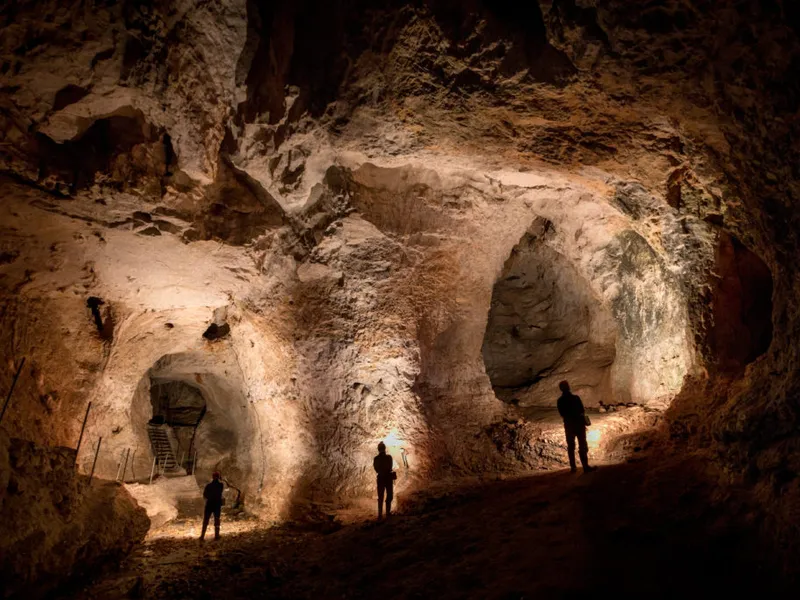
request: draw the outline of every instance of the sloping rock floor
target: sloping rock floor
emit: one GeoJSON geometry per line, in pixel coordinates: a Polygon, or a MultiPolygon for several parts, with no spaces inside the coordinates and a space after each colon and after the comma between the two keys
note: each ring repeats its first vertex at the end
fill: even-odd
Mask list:
{"type": "Polygon", "coordinates": [[[62,598],[350,598],[474,598],[521,599],[606,597],[631,598],[769,597],[790,590],[790,584],[779,576],[755,535],[756,519],[734,491],[722,497],[707,483],[706,462],[700,456],[659,460],[652,456],[625,464],[604,466],[595,473],[572,475],[566,471],[509,479],[478,482],[457,486],[443,484],[400,501],[401,512],[387,522],[377,522],[364,515],[343,526],[337,518],[317,527],[289,525],[262,530],[253,520],[224,521],[222,540],[198,543],[199,523],[191,520],[170,524],[131,555],[117,572],[109,573],[82,589],[62,590],[62,598]]]}

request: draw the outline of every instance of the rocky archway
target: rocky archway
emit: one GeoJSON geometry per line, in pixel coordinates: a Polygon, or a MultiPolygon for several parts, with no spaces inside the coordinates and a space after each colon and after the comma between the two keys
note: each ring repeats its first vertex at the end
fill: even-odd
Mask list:
{"type": "Polygon", "coordinates": [[[133,398],[131,415],[132,427],[144,447],[148,448],[151,462],[156,455],[162,464],[157,470],[163,474],[178,476],[192,474],[200,483],[208,480],[212,471],[218,470],[224,473],[227,480],[235,487],[253,492],[258,488],[257,475],[263,470],[262,459],[253,440],[258,439],[257,428],[252,410],[246,400],[241,376],[230,372],[227,378],[213,371],[206,357],[190,352],[162,356],[143,378],[133,398]]]}
{"type": "Polygon", "coordinates": [[[553,225],[548,221],[540,218],[512,251],[494,288],[482,352],[487,374],[497,397],[512,404],[533,405],[551,405],[558,380],[567,378],[589,404],[609,403],[612,394],[610,368],[615,358],[617,334],[611,311],[594,293],[588,282],[568,259],[547,245],[546,238],[553,225]]]}
{"type": "Polygon", "coordinates": [[[574,251],[564,234],[572,225],[568,217],[557,226],[539,216],[511,252],[494,287],[482,349],[483,362],[497,398],[515,405],[553,407],[559,380],[568,378],[587,406],[631,404],[663,408],[681,387],[691,364],[687,293],[659,255],[643,237],[632,229],[609,230],[602,220],[581,225],[585,230],[595,226],[607,240],[595,249],[590,263],[574,251]]]}

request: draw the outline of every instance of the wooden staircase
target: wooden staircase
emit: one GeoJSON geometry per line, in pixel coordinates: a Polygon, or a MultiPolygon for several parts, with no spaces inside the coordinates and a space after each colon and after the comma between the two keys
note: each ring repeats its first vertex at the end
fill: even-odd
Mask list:
{"type": "Polygon", "coordinates": [[[184,474],[183,470],[176,460],[169,434],[169,428],[165,425],[148,424],[147,428],[153,454],[156,458],[157,462],[157,469],[165,475],[172,474],[184,474]]]}

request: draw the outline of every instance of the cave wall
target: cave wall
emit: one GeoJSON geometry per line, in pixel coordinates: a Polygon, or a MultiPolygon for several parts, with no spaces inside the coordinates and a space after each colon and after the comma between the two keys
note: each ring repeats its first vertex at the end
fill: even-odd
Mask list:
{"type": "Polygon", "coordinates": [[[30,360],[5,424],[32,441],[72,444],[87,401],[94,401],[89,437],[110,440],[100,471],[113,474],[120,449],[143,443],[132,430],[142,411],[131,407],[140,380],[161,356],[190,352],[198,365],[232,387],[230,396],[249,404],[253,430],[248,485],[267,515],[281,515],[295,499],[356,496],[370,484],[369,461],[378,440],[391,434],[410,446],[413,468],[407,480],[514,466],[484,434],[508,410],[494,395],[481,354],[493,289],[512,250],[537,218],[550,220],[556,233],[547,245],[577,273],[618,324],[609,387],[634,402],[670,403],[673,438],[692,432],[724,462],[764,485],[764,498],[787,508],[795,494],[791,445],[796,437],[798,309],[797,166],[785,158],[797,154],[798,44],[790,2],[561,2],[307,2],[130,3],[12,3],[1,9],[0,162],[2,166],[2,344],[9,358],[0,379],[10,383],[14,360],[30,360]],[[724,248],[728,234],[759,259],[744,270],[766,285],[768,268],[772,282],[772,342],[757,342],[730,376],[722,350],[727,319],[766,339],[766,311],[759,309],[758,325],[748,326],[724,248]],[[102,339],[85,304],[88,296],[103,298],[115,324],[113,339],[102,339]],[[211,344],[201,335],[221,307],[232,307],[231,338],[211,344]]]}
{"type": "Polygon", "coordinates": [[[35,591],[36,595],[46,596],[71,576],[80,575],[86,576],[123,558],[147,533],[149,521],[145,513],[122,486],[109,482],[94,481],[91,486],[88,478],[77,474],[74,467],[75,453],[70,448],[42,446],[25,440],[10,437],[0,431],[0,510],[7,525],[0,541],[0,591],[4,596],[35,591]]]}

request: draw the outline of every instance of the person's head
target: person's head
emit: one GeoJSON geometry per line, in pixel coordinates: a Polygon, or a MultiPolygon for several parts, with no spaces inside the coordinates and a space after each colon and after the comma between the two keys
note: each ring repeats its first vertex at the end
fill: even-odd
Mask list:
{"type": "Polygon", "coordinates": [[[385,454],[386,451],[386,447],[384,443],[382,442],[381,441],[378,445],[378,450],[379,454],[385,454]]]}
{"type": "Polygon", "coordinates": [[[563,380],[559,383],[559,386],[560,390],[564,393],[569,393],[570,391],[570,386],[568,382],[569,381],[563,380]]]}
{"type": "Polygon", "coordinates": [[[220,473],[217,471],[216,471],[212,473],[212,479],[215,480],[215,481],[220,479],[220,473]]]}

